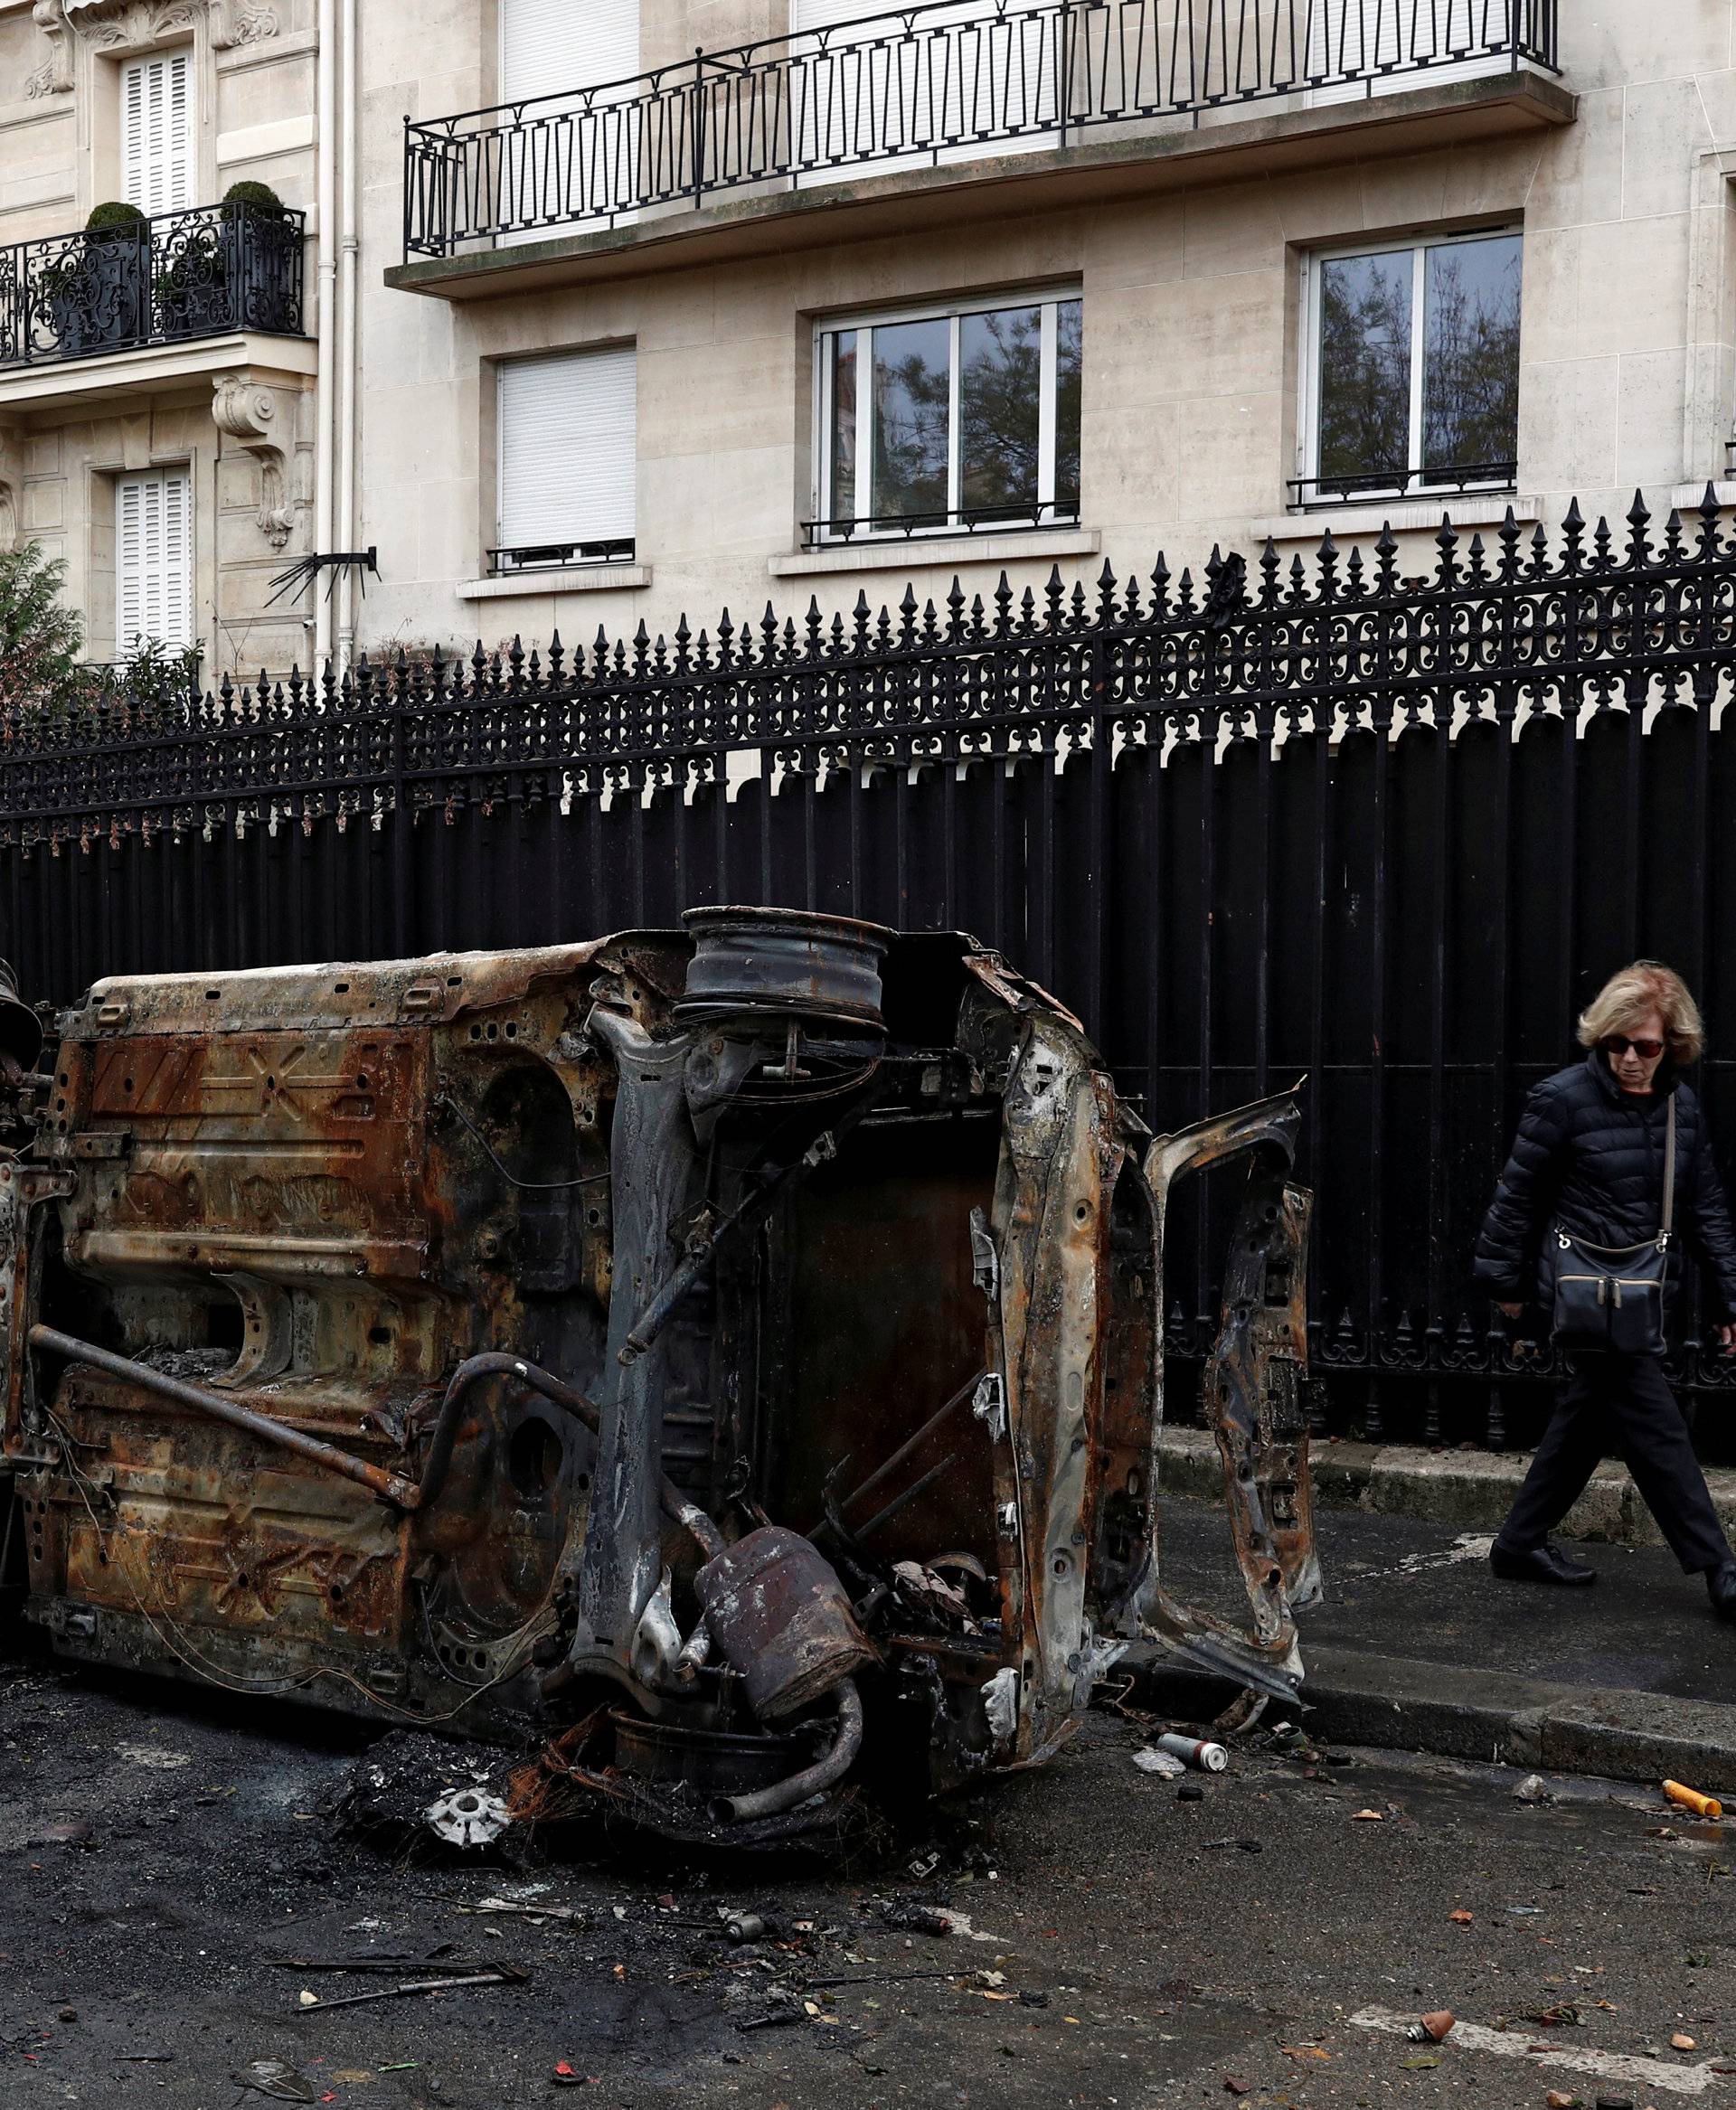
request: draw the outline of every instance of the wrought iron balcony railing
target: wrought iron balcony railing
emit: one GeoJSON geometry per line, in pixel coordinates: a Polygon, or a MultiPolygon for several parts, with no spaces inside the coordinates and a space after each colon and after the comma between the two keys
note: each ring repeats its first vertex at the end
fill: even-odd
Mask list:
{"type": "Polygon", "coordinates": [[[1312,510],[1341,504],[1386,499],[1427,498],[1440,493],[1503,493],[1515,490],[1518,464],[1514,458],[1475,463],[1384,467],[1352,472],[1344,471],[1288,480],[1293,509],[1312,510]]]}
{"type": "Polygon", "coordinates": [[[126,226],[83,231],[0,247],[0,369],[99,356],[112,352],[249,330],[298,335],[303,328],[304,214],[288,209],[234,202],[155,216],[126,226]]]}
{"type": "Polygon", "coordinates": [[[1556,71],[1558,0],[912,0],[910,5],[824,29],[776,36],[601,84],[405,125],[405,255],[448,256],[467,246],[563,226],[618,223],[752,184],[819,184],[857,172],[933,165],[1011,146],[1064,146],[1087,127],[1198,125],[1212,112],[1284,97],[1335,100],[1376,91],[1426,71],[1556,71]]]}

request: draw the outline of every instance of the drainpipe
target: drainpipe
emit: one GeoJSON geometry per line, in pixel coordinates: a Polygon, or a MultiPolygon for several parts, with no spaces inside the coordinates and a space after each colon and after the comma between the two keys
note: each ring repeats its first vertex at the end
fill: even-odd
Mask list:
{"type": "MultiPolygon", "coordinates": [[[[356,452],[358,314],[357,137],[357,0],[341,0],[339,164],[340,167],[338,323],[335,546],[348,551],[359,546],[356,518],[356,452]]],[[[340,672],[349,666],[354,657],[358,592],[354,576],[346,570],[340,574],[337,595],[338,627],[337,649],[340,672]]]]}
{"type": "MultiPolygon", "coordinates": [[[[334,482],[333,426],[335,286],[335,209],[336,0],[318,0],[316,82],[317,161],[316,216],[317,240],[316,308],[317,370],[316,390],[316,482],[313,544],[316,553],[333,551],[334,482]]],[[[314,664],[316,674],[332,654],[331,615],[317,572],[311,584],[315,617],[314,664]]]]}

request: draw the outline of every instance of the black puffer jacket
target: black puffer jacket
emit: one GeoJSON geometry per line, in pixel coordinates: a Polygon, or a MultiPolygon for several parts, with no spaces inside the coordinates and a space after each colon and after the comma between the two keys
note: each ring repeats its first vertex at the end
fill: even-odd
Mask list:
{"type": "Polygon", "coordinates": [[[1659,1229],[1668,1100],[1674,1095],[1676,1107],[1675,1243],[1670,1264],[1671,1291],[1679,1288],[1683,1246],[1691,1247],[1701,1263],[1711,1315],[1720,1321],[1736,1318],[1736,1235],[1697,1097],[1665,1061],[1658,1069],[1651,1095],[1624,1094],[1601,1051],[1594,1049],[1584,1061],[1543,1080],[1528,1096],[1509,1160],[1477,1243],[1474,1276],[1498,1302],[1534,1298],[1547,1305],[1553,1296],[1543,1236],[1552,1221],[1597,1245],[1619,1247],[1640,1243],[1659,1229]]]}

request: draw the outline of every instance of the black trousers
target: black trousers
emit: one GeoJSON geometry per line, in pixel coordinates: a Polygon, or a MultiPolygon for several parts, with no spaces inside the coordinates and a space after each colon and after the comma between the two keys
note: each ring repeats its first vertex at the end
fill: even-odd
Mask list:
{"type": "Polygon", "coordinates": [[[1682,1413],[1657,1359],[1608,1353],[1574,1358],[1570,1379],[1497,1541],[1505,1550],[1521,1551],[1535,1548],[1562,1520],[1586,1487],[1612,1436],[1636,1484],[1686,1573],[1722,1567],[1733,1558],[1719,1522],[1682,1413]]]}

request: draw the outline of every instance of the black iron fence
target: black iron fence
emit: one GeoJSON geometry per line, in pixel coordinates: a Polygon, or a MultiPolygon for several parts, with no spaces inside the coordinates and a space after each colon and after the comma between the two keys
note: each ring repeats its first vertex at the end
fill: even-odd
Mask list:
{"type": "Polygon", "coordinates": [[[0,367],[84,358],[152,344],[171,343],[247,329],[298,335],[303,328],[304,215],[291,209],[235,201],[0,247],[0,367]]]}
{"type": "Polygon", "coordinates": [[[749,185],[835,179],[851,172],[939,164],[1007,146],[1063,145],[1087,129],[1198,121],[1212,112],[1284,97],[1368,94],[1428,71],[1556,68],[1556,0],[916,0],[831,27],[774,36],[625,79],[405,125],[404,253],[445,255],[475,242],[571,224],[606,223],[749,185]]]}
{"type": "MultiPolygon", "coordinates": [[[[1155,1126],[1165,1128],[1309,1074],[1307,1172],[1316,1183],[1316,1351],[1337,1425],[1502,1445],[1534,1427],[1547,1388],[1515,1363],[1468,1280],[1468,1251],[1524,1089],[1571,1056],[1571,1019],[1607,973],[1639,953],[1673,961],[1703,995],[1713,1039],[1701,1082],[1730,1165],[1736,1147],[1736,544],[1709,497],[1696,518],[1655,525],[1637,501],[1625,525],[1463,538],[1443,525],[1427,577],[1406,577],[1390,536],[1363,554],[1324,541],[1312,562],[1213,557],[1203,579],[1151,577],[970,597],[778,621],[562,649],[392,666],[137,705],[100,700],[71,719],[0,718],[0,944],[29,992],[66,1000],[109,971],[199,970],[538,942],[650,923],[706,900],[781,902],[978,933],[1073,1004],[1155,1126]]],[[[1211,1188],[1172,1244],[1171,1349],[1196,1356],[1213,1319],[1211,1188]]],[[[1730,1385],[1698,1327],[1681,1373],[1696,1392],[1730,1385]]]]}

